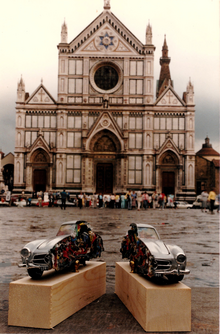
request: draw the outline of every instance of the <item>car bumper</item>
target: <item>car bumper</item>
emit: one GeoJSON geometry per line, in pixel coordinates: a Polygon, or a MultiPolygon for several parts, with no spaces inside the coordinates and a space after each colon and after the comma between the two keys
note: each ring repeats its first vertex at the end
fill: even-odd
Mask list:
{"type": "Polygon", "coordinates": [[[22,263],[23,264],[18,264],[19,269],[20,268],[24,268],[24,267],[28,269],[38,269],[45,270],[49,270],[49,267],[48,266],[36,265],[35,265],[31,263],[26,264],[22,263]]]}
{"type": "Polygon", "coordinates": [[[178,276],[190,274],[190,270],[186,269],[184,270],[178,269],[174,269],[169,271],[155,270],[155,275],[176,275],[178,276]]]}

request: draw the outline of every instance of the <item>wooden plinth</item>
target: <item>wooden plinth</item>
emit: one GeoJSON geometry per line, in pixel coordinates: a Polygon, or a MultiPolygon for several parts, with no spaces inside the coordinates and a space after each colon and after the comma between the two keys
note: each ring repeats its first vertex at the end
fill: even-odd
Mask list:
{"type": "Polygon", "coordinates": [[[152,332],[168,332],[191,331],[191,289],[180,282],[176,284],[168,285],[157,285],[147,280],[138,274],[131,273],[129,262],[118,262],[116,265],[115,288],[115,292],[124,304],[143,328],[145,331],[152,332]]]}
{"type": "Polygon", "coordinates": [[[8,325],[17,326],[50,329],[87,305],[101,296],[106,293],[106,264],[102,262],[88,261],[85,267],[80,267],[78,273],[67,272],[58,274],[53,271],[49,273],[44,274],[40,280],[34,280],[28,277],[10,283],[9,288],[9,302],[8,325]]]}

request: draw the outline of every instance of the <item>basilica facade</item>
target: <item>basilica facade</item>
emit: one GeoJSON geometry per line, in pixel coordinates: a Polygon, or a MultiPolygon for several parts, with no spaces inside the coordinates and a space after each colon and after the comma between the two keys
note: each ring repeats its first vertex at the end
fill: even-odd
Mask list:
{"type": "Polygon", "coordinates": [[[156,95],[154,89],[154,55],[155,47],[152,40],[152,28],[149,23],[146,30],[145,44],[139,41],[111,11],[109,0],[104,2],[103,12],[76,37],[69,43],[66,22],[62,25],[60,42],[58,46],[59,59],[58,64],[58,92],[57,99],[53,98],[42,82],[30,96],[26,91],[23,79],[18,83],[16,109],[16,128],[14,174],[14,190],[18,192],[59,191],[65,188],[70,193],[125,193],[128,189],[146,191],[150,193],[154,191],[173,194],[180,199],[192,199],[195,195],[195,153],[194,149],[195,119],[194,88],[190,81],[181,99],[175,91],[169,68],[170,60],[165,36],[160,61],[160,76],[156,82],[156,95]]]}

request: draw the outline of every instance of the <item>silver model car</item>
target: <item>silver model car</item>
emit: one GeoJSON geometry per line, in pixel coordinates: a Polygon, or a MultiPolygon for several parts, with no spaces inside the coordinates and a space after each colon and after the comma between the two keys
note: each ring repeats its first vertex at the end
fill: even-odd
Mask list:
{"type": "Polygon", "coordinates": [[[71,221],[62,224],[56,236],[51,238],[32,241],[27,244],[22,248],[21,253],[22,264],[19,264],[19,267],[26,267],[29,275],[34,279],[40,279],[44,271],[52,269],[59,270],[69,268],[73,271],[77,271],[80,264],[85,265],[85,262],[92,258],[99,257],[104,249],[103,248],[103,242],[100,236],[92,231],[89,225],[86,221],[71,221]]]}
{"type": "Polygon", "coordinates": [[[128,235],[124,237],[121,246],[122,258],[128,258],[130,261],[131,271],[139,273],[147,276],[150,278],[155,278],[160,281],[168,281],[171,283],[175,283],[182,280],[185,274],[189,274],[191,272],[186,267],[186,256],[183,250],[179,246],[173,245],[166,245],[160,238],[155,228],[150,225],[144,224],[139,224],[131,223],[131,228],[128,232],[128,235]]]}

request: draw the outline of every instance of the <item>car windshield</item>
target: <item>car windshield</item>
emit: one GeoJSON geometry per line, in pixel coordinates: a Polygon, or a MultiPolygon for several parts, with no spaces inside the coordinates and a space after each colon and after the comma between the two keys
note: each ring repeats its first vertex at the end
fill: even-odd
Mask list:
{"type": "Polygon", "coordinates": [[[159,238],[158,234],[156,233],[155,229],[148,227],[138,227],[138,237],[141,238],[145,238],[149,239],[158,240],[159,238]]]}
{"type": "Polygon", "coordinates": [[[76,234],[77,230],[77,225],[75,224],[63,224],[65,225],[61,225],[57,234],[57,236],[64,235],[72,234],[76,234]]]}

